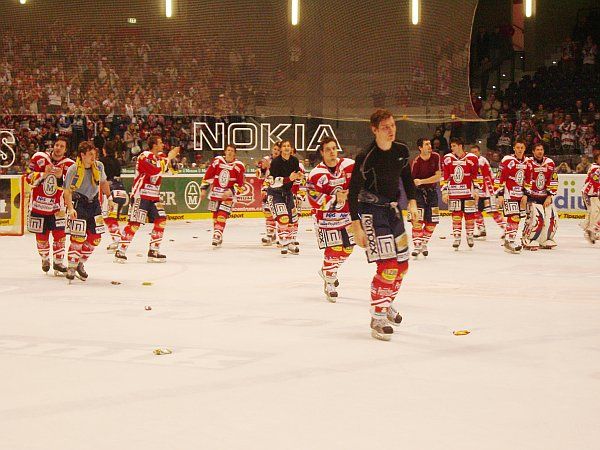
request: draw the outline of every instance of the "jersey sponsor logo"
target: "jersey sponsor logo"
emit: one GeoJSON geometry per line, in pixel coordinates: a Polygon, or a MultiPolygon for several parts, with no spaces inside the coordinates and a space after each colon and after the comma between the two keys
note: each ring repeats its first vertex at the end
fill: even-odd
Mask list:
{"type": "Polygon", "coordinates": [[[520,169],[519,169],[516,174],[515,177],[515,182],[519,185],[523,185],[525,174],[524,170],[520,169]]]}
{"type": "Polygon", "coordinates": [[[546,180],[544,173],[543,172],[539,172],[535,183],[538,190],[544,189],[546,180]]]}
{"type": "Polygon", "coordinates": [[[57,186],[58,182],[57,181],[56,176],[51,174],[45,178],[42,187],[43,185],[43,190],[45,195],[51,197],[55,195],[57,191],[57,186]]]}
{"type": "Polygon", "coordinates": [[[461,165],[457,165],[454,170],[452,177],[455,183],[458,184],[462,182],[464,178],[464,170],[461,165]]]}
{"type": "Polygon", "coordinates": [[[197,209],[200,205],[200,187],[198,183],[194,181],[190,181],[186,186],[184,193],[184,197],[186,205],[189,209],[193,210],[197,209]]]}
{"type": "Polygon", "coordinates": [[[229,170],[225,169],[223,169],[220,173],[218,179],[219,185],[226,188],[230,180],[230,174],[229,170]]]}

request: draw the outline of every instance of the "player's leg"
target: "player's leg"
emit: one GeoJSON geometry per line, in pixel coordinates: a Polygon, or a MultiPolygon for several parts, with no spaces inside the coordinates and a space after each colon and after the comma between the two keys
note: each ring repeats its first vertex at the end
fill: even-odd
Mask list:
{"type": "Polygon", "coordinates": [[[65,274],[67,269],[64,263],[65,250],[66,240],[66,235],[64,227],[60,227],[56,226],[52,231],[53,241],[53,268],[55,275],[65,274]]]}
{"type": "Polygon", "coordinates": [[[231,212],[232,202],[228,201],[229,202],[219,202],[217,209],[213,214],[213,234],[212,245],[216,247],[220,246],[223,239],[223,235],[227,220],[231,212]]]}

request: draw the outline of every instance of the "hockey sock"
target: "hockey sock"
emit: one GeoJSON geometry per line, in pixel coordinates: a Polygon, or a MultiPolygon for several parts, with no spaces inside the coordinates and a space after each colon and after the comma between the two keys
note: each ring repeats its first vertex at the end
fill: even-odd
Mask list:
{"type": "Polygon", "coordinates": [[[455,239],[459,239],[461,238],[462,230],[462,222],[463,212],[461,211],[455,211],[453,212],[452,213],[452,226],[453,234],[455,239]]]}
{"type": "Polygon", "coordinates": [[[263,212],[265,216],[265,220],[266,232],[267,236],[274,236],[275,234],[275,227],[276,227],[274,218],[267,206],[266,207],[266,203],[264,207],[263,205],[263,212]]]}
{"type": "Polygon", "coordinates": [[[503,231],[505,229],[505,225],[503,219],[503,217],[501,213],[497,211],[494,211],[491,213],[494,220],[503,231]]]}
{"type": "Polygon", "coordinates": [[[291,237],[291,224],[289,224],[289,218],[286,216],[284,216],[277,221],[277,237],[281,245],[286,245],[290,243],[291,237]]]}
{"type": "Polygon", "coordinates": [[[377,318],[385,317],[395,295],[394,290],[395,281],[400,271],[400,263],[395,259],[388,259],[377,261],[377,271],[371,283],[371,313],[372,317],[377,318]]]}
{"type": "Polygon", "coordinates": [[[50,249],[49,236],[49,232],[45,232],[47,233],[42,233],[36,234],[36,241],[37,249],[39,254],[44,260],[49,258],[50,249]]]}
{"type": "Polygon", "coordinates": [[[162,218],[159,218],[155,220],[153,229],[150,236],[150,250],[158,251],[160,247],[164,233],[164,229],[166,224],[166,219],[162,218]]]}
{"type": "Polygon", "coordinates": [[[221,210],[217,211],[213,212],[213,229],[216,235],[218,233],[222,235],[226,226],[226,222],[230,214],[221,210]]]}
{"type": "Polygon", "coordinates": [[[353,250],[353,247],[333,246],[335,247],[327,247],[324,252],[324,257],[322,269],[324,276],[328,279],[337,279],[337,272],[342,263],[349,257],[353,250]]]}
{"type": "Polygon", "coordinates": [[[423,238],[422,243],[426,245],[429,241],[435,229],[436,225],[436,223],[426,222],[423,231],[423,238]]]}
{"type": "Polygon", "coordinates": [[[68,264],[70,268],[76,268],[80,260],[82,253],[82,248],[86,238],[77,236],[71,236],[69,249],[68,252],[68,264]]]}
{"type": "Polygon", "coordinates": [[[117,219],[115,218],[109,217],[104,219],[104,221],[111,236],[113,241],[113,243],[118,243],[121,239],[121,235],[117,219]]]}
{"type": "Polygon", "coordinates": [[[466,233],[468,237],[473,237],[474,232],[475,218],[475,217],[474,213],[465,213],[464,215],[465,219],[465,223],[466,233]]]}
{"type": "Polygon", "coordinates": [[[391,306],[392,306],[397,295],[400,289],[403,279],[404,275],[408,272],[408,261],[403,262],[399,263],[399,271],[393,283],[392,287],[391,306]]]}
{"type": "Polygon", "coordinates": [[[423,239],[424,232],[423,231],[424,226],[423,222],[419,221],[418,221],[416,225],[412,228],[412,235],[413,243],[415,248],[419,248],[421,246],[423,239]]]}
{"type": "Polygon", "coordinates": [[[66,235],[64,230],[57,230],[52,230],[53,240],[53,259],[54,263],[63,263],[65,251],[65,245],[66,235]]]}
{"type": "Polygon", "coordinates": [[[129,222],[124,229],[121,238],[119,246],[119,250],[124,253],[125,253],[133,238],[135,234],[138,230],[141,224],[137,222],[129,222]]]}
{"type": "Polygon", "coordinates": [[[85,263],[89,258],[93,252],[96,246],[100,244],[101,239],[101,235],[95,234],[89,234],[85,242],[82,243],[80,262],[85,263]]]}
{"type": "Polygon", "coordinates": [[[482,213],[478,211],[479,212],[475,213],[475,223],[480,231],[485,231],[485,225],[484,218],[482,213]]]}
{"type": "Polygon", "coordinates": [[[518,228],[520,220],[519,215],[515,214],[513,215],[507,216],[506,230],[506,234],[505,236],[506,240],[510,242],[514,242],[516,238],[518,228]]]}

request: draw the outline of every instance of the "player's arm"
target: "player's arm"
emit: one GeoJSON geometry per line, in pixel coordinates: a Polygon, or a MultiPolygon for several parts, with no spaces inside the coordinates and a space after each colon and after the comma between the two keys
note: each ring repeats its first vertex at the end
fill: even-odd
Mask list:
{"type": "Polygon", "coordinates": [[[447,204],[449,199],[449,193],[448,195],[449,185],[449,181],[451,174],[451,167],[450,161],[445,159],[442,168],[442,177],[440,181],[442,196],[442,201],[447,204]]]}
{"type": "Polygon", "coordinates": [[[416,199],[416,188],[409,165],[407,164],[401,169],[401,178],[403,185],[408,201],[407,209],[411,216],[411,220],[415,226],[418,219],[418,213],[416,199]]]}
{"type": "Polygon", "coordinates": [[[350,181],[348,191],[348,200],[352,225],[352,230],[356,244],[365,249],[367,242],[366,235],[363,229],[358,211],[358,197],[359,193],[364,186],[364,179],[360,169],[366,155],[361,154],[356,158],[350,181]]]}

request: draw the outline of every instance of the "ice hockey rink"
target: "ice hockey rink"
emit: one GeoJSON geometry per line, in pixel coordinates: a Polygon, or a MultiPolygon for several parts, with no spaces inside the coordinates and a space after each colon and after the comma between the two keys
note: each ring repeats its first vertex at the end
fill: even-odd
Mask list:
{"type": "Polygon", "coordinates": [[[68,286],[65,279],[42,274],[33,236],[0,238],[2,272],[0,276],[0,380],[0,450],[98,449],[373,449],[597,449],[600,438],[600,269],[600,246],[586,243],[576,220],[560,220],[556,250],[514,255],[502,251],[497,226],[488,220],[488,240],[477,242],[473,250],[451,251],[450,220],[445,217],[431,241],[429,259],[412,261],[396,304],[405,319],[389,343],[372,339],[369,327],[369,284],[374,270],[359,248],[340,271],[339,301],[334,305],[325,301],[318,272],[321,260],[309,219],[303,219],[300,228],[301,255],[282,257],[276,249],[259,246],[264,221],[256,219],[230,220],[222,249],[211,249],[209,221],[168,223],[162,250],[168,257],[167,265],[145,263],[149,228],[141,229],[130,248],[128,265],[114,264],[102,245],[86,265],[90,280],[68,286]],[[171,349],[173,354],[154,356],[157,348],[171,349]],[[454,330],[470,330],[467,336],[454,336],[454,330]]]}

